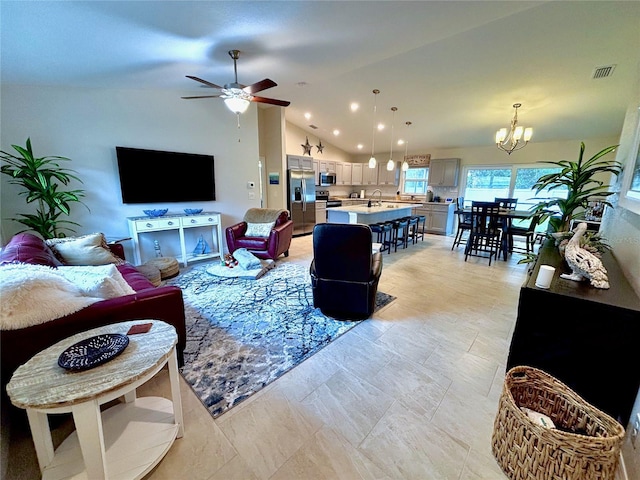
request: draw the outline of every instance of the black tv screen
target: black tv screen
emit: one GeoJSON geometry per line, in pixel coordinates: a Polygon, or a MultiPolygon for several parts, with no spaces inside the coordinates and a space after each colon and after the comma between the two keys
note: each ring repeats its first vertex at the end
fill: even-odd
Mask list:
{"type": "Polygon", "coordinates": [[[214,157],[210,155],[149,150],[116,146],[118,167],[123,203],[154,203],[200,201],[211,201],[216,199],[215,190],[214,157]]]}

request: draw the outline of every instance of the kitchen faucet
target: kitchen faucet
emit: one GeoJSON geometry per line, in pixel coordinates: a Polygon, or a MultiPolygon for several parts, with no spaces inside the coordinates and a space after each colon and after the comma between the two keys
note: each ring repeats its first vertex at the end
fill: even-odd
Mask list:
{"type": "Polygon", "coordinates": [[[382,198],[382,192],[380,189],[376,189],[372,192],[371,196],[372,200],[376,192],[380,193],[379,194],[379,200],[377,204],[377,206],[381,206],[382,198]]]}

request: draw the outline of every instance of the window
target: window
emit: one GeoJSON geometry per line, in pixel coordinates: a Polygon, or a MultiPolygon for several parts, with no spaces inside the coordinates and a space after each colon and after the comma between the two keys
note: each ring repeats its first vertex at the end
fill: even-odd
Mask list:
{"type": "Polygon", "coordinates": [[[560,168],[519,167],[515,167],[516,172],[515,181],[512,197],[518,198],[518,209],[530,209],[546,198],[553,197],[561,197],[566,198],[567,192],[566,187],[555,189],[551,191],[547,190],[543,190],[537,194],[532,188],[537,179],[544,175],[560,171],[560,168]]]}
{"type": "Polygon", "coordinates": [[[466,179],[464,195],[465,200],[465,204],[470,205],[472,201],[493,201],[497,197],[509,197],[511,178],[511,168],[506,168],[502,167],[471,167],[466,169],[466,179]]]}
{"type": "MultiPolygon", "coordinates": [[[[546,174],[558,171],[560,168],[546,168],[535,165],[525,165],[509,166],[502,165],[498,166],[466,167],[464,194],[465,205],[470,206],[472,201],[493,201],[497,197],[518,199],[517,210],[528,210],[544,199],[552,197],[561,197],[566,198],[567,189],[555,189],[550,192],[546,190],[536,193],[533,186],[539,177],[546,174]]],[[[539,226],[536,230],[545,231],[546,227],[546,223],[539,226]]],[[[514,224],[527,224],[527,220],[518,222],[514,221],[514,224]]]]}
{"type": "Polygon", "coordinates": [[[409,195],[426,195],[427,191],[428,175],[429,170],[428,167],[411,167],[404,174],[404,179],[402,193],[409,195]]]}

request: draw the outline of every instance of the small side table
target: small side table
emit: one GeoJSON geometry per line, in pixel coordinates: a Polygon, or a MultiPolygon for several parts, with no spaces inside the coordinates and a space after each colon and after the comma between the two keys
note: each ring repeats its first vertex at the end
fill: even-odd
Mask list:
{"type": "Polygon", "coordinates": [[[114,478],[140,479],[155,467],[168,451],[175,439],[184,435],[176,351],[177,335],[174,327],[158,320],[138,320],[114,324],[87,331],[65,339],[39,353],[17,369],[7,386],[8,395],[14,405],[26,409],[40,468],[44,479],[87,478],[92,480],[114,478]],[[129,336],[130,343],[121,354],[106,363],[95,368],[79,372],[68,371],[58,366],[58,357],[66,348],[86,338],[108,333],[125,334],[132,325],[147,322],[154,324],[149,332],[129,336]],[[136,389],[160,371],[166,363],[168,365],[172,400],[153,396],[136,398],[136,389]],[[47,414],[69,413],[73,415],[76,430],[54,452],[47,414]],[[99,406],[122,396],[125,400],[101,413],[99,406]]]}

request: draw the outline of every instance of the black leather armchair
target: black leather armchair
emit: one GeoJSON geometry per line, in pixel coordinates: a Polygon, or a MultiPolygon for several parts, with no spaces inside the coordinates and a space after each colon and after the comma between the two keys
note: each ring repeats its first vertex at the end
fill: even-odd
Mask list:
{"type": "Polygon", "coordinates": [[[324,223],[315,226],[313,232],[313,246],[314,258],[310,268],[314,305],[327,315],[339,319],[367,319],[374,311],[377,288],[382,269],[382,253],[372,253],[372,231],[367,225],[355,224],[342,224],[324,223]]]}

